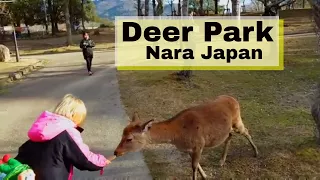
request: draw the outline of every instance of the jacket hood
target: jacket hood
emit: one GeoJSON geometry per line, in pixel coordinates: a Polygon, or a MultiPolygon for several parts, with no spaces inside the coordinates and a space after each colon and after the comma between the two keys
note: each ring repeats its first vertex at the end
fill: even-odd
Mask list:
{"type": "Polygon", "coordinates": [[[38,142],[42,142],[47,141],[52,139],[64,131],[71,128],[76,128],[76,124],[69,119],[63,116],[52,113],[48,111],[44,111],[37,119],[33,124],[28,132],[28,137],[29,137],[31,141],[38,142]]]}

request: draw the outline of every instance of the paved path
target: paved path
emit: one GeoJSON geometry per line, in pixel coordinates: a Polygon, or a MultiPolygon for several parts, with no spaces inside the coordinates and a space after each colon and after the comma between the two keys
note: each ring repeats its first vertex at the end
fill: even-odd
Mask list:
{"type": "MultiPolygon", "coordinates": [[[[40,113],[45,110],[51,110],[65,93],[72,93],[84,100],[88,109],[88,116],[85,125],[85,130],[83,134],[84,141],[94,150],[108,156],[112,155],[115,148],[121,137],[122,130],[127,123],[128,118],[121,104],[116,75],[116,71],[114,67],[114,54],[111,50],[110,52],[95,52],[93,71],[96,73],[92,76],[88,76],[85,68],[85,64],[81,53],[72,53],[36,56],[33,57],[51,60],[46,68],[32,74],[25,80],[9,89],[7,94],[0,95],[0,155],[7,153],[15,155],[18,148],[27,138],[27,131],[31,124],[40,113]]],[[[141,153],[133,153],[117,159],[105,170],[105,174],[102,178],[98,172],[82,172],[76,171],[75,179],[129,179],[140,179],[146,180],[151,179],[148,168],[144,162],[143,157],[141,153]]]]}

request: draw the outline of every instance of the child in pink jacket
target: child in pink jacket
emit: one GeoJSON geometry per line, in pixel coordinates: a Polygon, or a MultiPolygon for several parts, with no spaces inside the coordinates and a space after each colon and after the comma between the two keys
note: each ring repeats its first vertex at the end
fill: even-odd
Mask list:
{"type": "Polygon", "coordinates": [[[36,180],[71,180],[73,173],[73,165],[80,170],[96,171],[101,170],[111,162],[102,155],[91,152],[88,146],[84,143],[80,134],[83,130],[80,126],[83,122],[86,116],[87,111],[83,101],[68,93],[57,106],[53,112],[45,111],[42,113],[34,123],[28,133],[30,139],[20,147],[16,159],[24,164],[28,164],[34,171],[36,175],[36,180]]]}

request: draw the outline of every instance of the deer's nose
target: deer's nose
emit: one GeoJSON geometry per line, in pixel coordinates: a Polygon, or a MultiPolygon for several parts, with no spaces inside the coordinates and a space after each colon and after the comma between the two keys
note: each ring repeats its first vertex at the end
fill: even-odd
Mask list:
{"type": "Polygon", "coordinates": [[[115,149],[114,154],[117,158],[118,157],[124,155],[124,152],[123,152],[116,150],[115,149]]]}
{"type": "Polygon", "coordinates": [[[116,151],[114,151],[114,155],[117,156],[118,156],[118,152],[116,151]]]}

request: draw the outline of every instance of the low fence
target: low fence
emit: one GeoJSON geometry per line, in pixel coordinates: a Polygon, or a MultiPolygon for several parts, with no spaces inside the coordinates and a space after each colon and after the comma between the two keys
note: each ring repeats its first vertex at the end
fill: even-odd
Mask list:
{"type": "MultiPolygon", "coordinates": [[[[29,38],[28,33],[29,31],[30,33],[32,38],[42,38],[47,36],[46,29],[47,28],[43,25],[39,25],[29,26],[28,27],[23,24],[19,27],[17,27],[15,28],[16,34],[18,39],[29,38]]],[[[13,37],[12,35],[13,31],[13,27],[11,26],[3,26],[5,27],[0,27],[0,43],[1,45],[1,41],[7,41],[12,39],[13,37]]],[[[85,23],[85,25],[86,29],[90,30],[91,29],[95,29],[99,27],[100,23],[90,22],[89,23],[85,23]]],[[[65,24],[58,24],[59,31],[66,31],[66,27],[65,24]]],[[[82,26],[78,26],[74,28],[80,31],[82,30],[82,26]]],[[[48,33],[51,34],[51,23],[48,27],[48,33]]]]}

